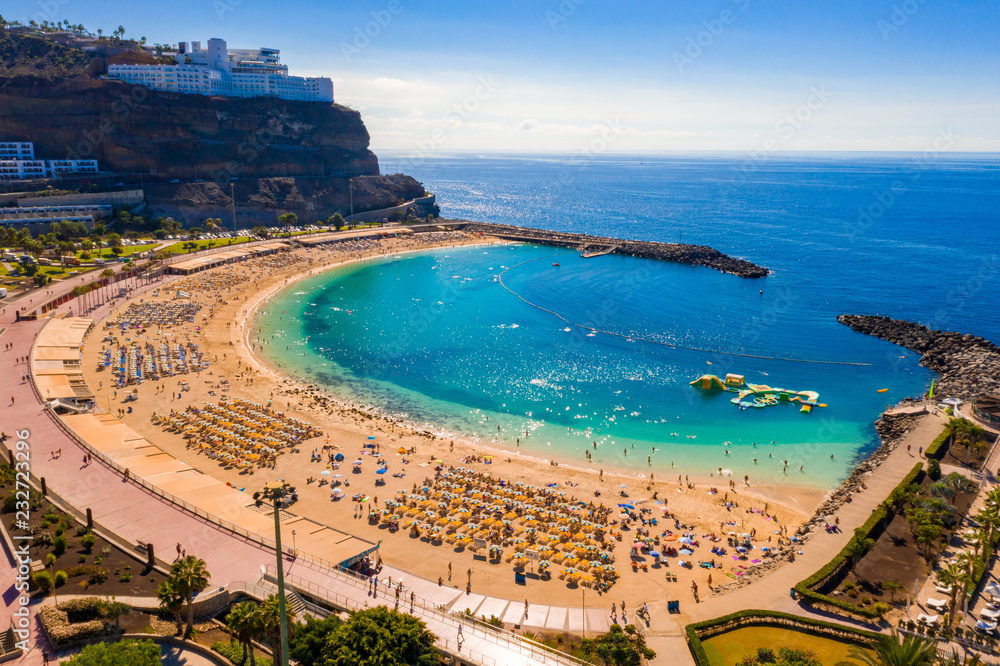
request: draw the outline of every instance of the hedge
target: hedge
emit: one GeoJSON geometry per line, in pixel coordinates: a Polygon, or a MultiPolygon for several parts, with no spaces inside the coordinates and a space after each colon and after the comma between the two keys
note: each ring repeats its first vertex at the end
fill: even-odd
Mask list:
{"type": "Polygon", "coordinates": [[[104,601],[98,597],[86,597],[66,601],[56,606],[43,606],[38,610],[38,615],[50,639],[58,646],[73,643],[81,640],[119,633],[115,625],[107,625],[103,620],[99,619],[73,623],[69,622],[69,613],[84,613],[89,612],[99,618],[100,604],[104,601]]]}
{"type": "MultiPolygon", "coordinates": [[[[867,620],[879,618],[878,614],[870,608],[860,608],[851,603],[817,592],[813,589],[841,571],[850,559],[846,552],[859,535],[855,534],[838,554],[828,563],[812,575],[795,585],[794,589],[797,595],[810,602],[816,602],[830,605],[867,620]]],[[[887,510],[880,505],[859,529],[861,538],[868,539],[887,516],[887,510]]],[[[922,472],[923,463],[917,463],[913,468],[892,491],[889,496],[917,481],[922,472]]]]}
{"type": "Polygon", "coordinates": [[[737,626],[724,629],[712,635],[717,635],[744,626],[758,625],[783,626],[791,625],[792,629],[813,633],[826,637],[834,638],[838,635],[847,634],[855,638],[858,645],[870,645],[879,638],[880,634],[836,623],[824,621],[776,611],[748,609],[709,620],[690,624],[685,627],[687,642],[696,662],[700,666],[711,666],[700,636],[708,630],[720,625],[736,624],[737,626]]]}
{"type": "Polygon", "coordinates": [[[939,460],[943,458],[949,448],[945,446],[951,436],[951,428],[946,426],[943,431],[928,447],[925,452],[925,456],[929,459],[934,458],[939,460]]]}

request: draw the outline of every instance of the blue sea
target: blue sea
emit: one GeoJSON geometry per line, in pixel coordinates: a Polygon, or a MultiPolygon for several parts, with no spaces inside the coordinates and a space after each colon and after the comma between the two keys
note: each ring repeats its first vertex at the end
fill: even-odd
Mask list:
{"type": "Polygon", "coordinates": [[[853,332],[835,320],[839,313],[884,314],[1000,340],[995,294],[1000,283],[1000,159],[995,155],[808,155],[752,161],[741,155],[534,156],[460,154],[434,157],[382,154],[384,172],[399,164],[436,194],[443,216],[636,239],[703,244],[768,267],[774,274],[751,281],[709,269],[611,255],[585,259],[565,248],[512,245],[428,251],[356,265],[296,283],[273,299],[258,317],[268,357],[285,372],[321,383],[336,394],[497,446],[574,464],[669,477],[672,472],[705,475],[723,469],[750,480],[832,487],[878,444],[872,422],[888,404],[926,391],[933,377],[909,350],[853,332]],[[702,374],[742,373],[750,383],[817,392],[824,407],[805,414],[793,402],[743,410],[730,402],[735,394],[690,386],[702,374]]]}

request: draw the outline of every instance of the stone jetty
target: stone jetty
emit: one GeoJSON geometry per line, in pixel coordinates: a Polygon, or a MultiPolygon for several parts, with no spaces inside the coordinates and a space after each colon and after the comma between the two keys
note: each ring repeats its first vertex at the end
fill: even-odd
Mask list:
{"type": "Polygon", "coordinates": [[[579,250],[599,253],[607,250],[611,253],[708,267],[745,278],[762,278],[769,274],[769,270],[752,262],[731,257],[713,248],[706,246],[627,240],[573,233],[557,232],[518,226],[471,222],[461,223],[459,228],[470,233],[479,233],[508,240],[574,248],[579,250]]]}
{"type": "Polygon", "coordinates": [[[986,393],[1000,392],[1000,347],[981,337],[957,332],[934,330],[916,323],[882,316],[845,315],[837,316],[839,321],[855,330],[899,345],[921,354],[920,365],[940,374],[935,390],[935,395],[969,400],[986,393]]]}

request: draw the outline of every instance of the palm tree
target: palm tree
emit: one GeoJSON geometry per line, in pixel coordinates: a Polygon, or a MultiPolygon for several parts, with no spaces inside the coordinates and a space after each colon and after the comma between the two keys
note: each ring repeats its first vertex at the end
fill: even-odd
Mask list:
{"type": "MultiPolygon", "coordinates": [[[[110,287],[111,283],[111,278],[115,275],[114,271],[109,268],[107,268],[101,271],[100,275],[104,280],[106,282],[105,287],[110,287]]],[[[107,290],[105,290],[105,300],[107,300],[107,290]]]]}
{"type": "Polygon", "coordinates": [[[174,614],[177,624],[177,634],[181,634],[183,625],[181,613],[185,599],[185,595],[181,592],[170,578],[169,578],[159,585],[157,592],[160,608],[165,611],[174,614]]]}
{"type": "Polygon", "coordinates": [[[190,633],[193,628],[194,613],[193,608],[193,596],[207,587],[210,575],[207,571],[205,561],[193,556],[187,556],[172,564],[169,577],[173,584],[183,595],[187,604],[187,625],[186,634],[190,633]]]}
{"type": "Polygon", "coordinates": [[[958,564],[950,564],[946,567],[941,569],[936,572],[940,583],[946,588],[950,588],[949,599],[949,618],[948,629],[950,629],[955,619],[957,601],[959,593],[964,587],[968,585],[969,579],[966,569],[958,564]]]}
{"type": "Polygon", "coordinates": [[[968,478],[957,472],[952,472],[938,482],[945,485],[952,491],[952,503],[954,504],[959,493],[969,491],[974,487],[972,482],[968,478]]]}
{"type": "Polygon", "coordinates": [[[233,607],[230,611],[227,618],[227,624],[243,647],[243,657],[240,663],[245,663],[249,652],[251,666],[255,666],[255,659],[253,641],[261,635],[261,618],[257,604],[250,602],[243,602],[233,607]]]}
{"type": "Polygon", "coordinates": [[[861,533],[860,527],[855,532],[855,536],[849,541],[846,547],[846,555],[852,559],[852,568],[856,567],[859,560],[876,545],[873,539],[864,537],[861,533]]]}
{"type": "Polygon", "coordinates": [[[901,638],[894,629],[890,634],[880,635],[872,649],[872,653],[858,649],[852,649],[848,655],[849,659],[867,666],[932,666],[936,658],[936,645],[933,641],[913,635],[907,634],[901,638]]]}
{"type": "Polygon", "coordinates": [[[972,657],[967,659],[965,655],[956,651],[951,653],[950,653],[948,657],[942,657],[938,659],[937,666],[977,666],[981,663],[980,654],[973,654],[972,657]]]}
{"type": "MultiPolygon", "coordinates": [[[[272,595],[258,608],[261,634],[266,636],[275,657],[274,663],[278,664],[282,663],[280,632],[280,603],[277,595],[272,595]]],[[[289,627],[294,625],[296,617],[294,612],[286,603],[286,623],[289,627]]]]}
{"type": "Polygon", "coordinates": [[[995,507],[987,507],[982,510],[976,515],[976,519],[986,534],[986,541],[991,542],[997,530],[1000,530],[1000,511],[995,507]]]}
{"type": "Polygon", "coordinates": [[[890,593],[890,602],[895,603],[896,594],[904,590],[905,589],[903,585],[897,581],[891,580],[882,583],[882,589],[890,593]]]}

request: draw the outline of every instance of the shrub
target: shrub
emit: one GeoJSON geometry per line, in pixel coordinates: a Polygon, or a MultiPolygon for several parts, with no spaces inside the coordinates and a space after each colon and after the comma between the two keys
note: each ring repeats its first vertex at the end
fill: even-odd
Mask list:
{"type": "Polygon", "coordinates": [[[51,510],[42,516],[43,519],[51,524],[56,524],[60,522],[62,517],[58,514],[53,512],[51,510]]]}
{"type": "Polygon", "coordinates": [[[927,467],[927,474],[929,478],[933,481],[937,481],[941,478],[942,474],[940,464],[936,459],[929,459],[927,467]]]}
{"type": "Polygon", "coordinates": [[[108,569],[97,566],[76,566],[68,568],[67,573],[69,577],[87,576],[87,580],[92,584],[103,583],[108,579],[109,575],[108,569]]]}
{"type": "Polygon", "coordinates": [[[57,558],[54,554],[50,553],[46,555],[45,564],[46,568],[50,567],[56,562],[57,558]]]}
{"type": "Polygon", "coordinates": [[[843,589],[845,593],[853,589],[854,589],[855,585],[853,582],[848,581],[843,584],[843,589]]]}
{"type": "Polygon", "coordinates": [[[18,500],[14,492],[10,494],[5,496],[3,502],[3,513],[10,513],[15,512],[18,500]]]}
{"type": "Polygon", "coordinates": [[[46,529],[51,526],[51,522],[45,519],[43,519],[40,523],[40,528],[45,529],[46,529]]]}
{"type": "Polygon", "coordinates": [[[66,571],[60,570],[56,572],[54,578],[54,583],[56,587],[60,587],[64,585],[67,581],[68,577],[66,571]]]}
{"type": "Polygon", "coordinates": [[[852,598],[856,598],[860,595],[858,595],[858,591],[856,589],[852,588],[846,592],[847,595],[852,598]]]}
{"type": "Polygon", "coordinates": [[[96,543],[96,536],[92,533],[88,532],[80,538],[80,542],[83,547],[86,553],[90,553],[96,543]]]}
{"type": "MultiPolygon", "coordinates": [[[[229,660],[232,664],[237,665],[242,664],[243,651],[238,642],[217,642],[211,644],[211,649],[217,652],[229,660]]],[[[257,653],[255,658],[257,666],[272,666],[272,659],[257,653]]]]}
{"type": "Polygon", "coordinates": [[[75,529],[77,537],[78,536],[82,536],[88,533],[88,528],[84,525],[80,524],[82,525],[77,525],[76,530],[75,529]]]}
{"type": "Polygon", "coordinates": [[[53,589],[53,577],[46,571],[40,571],[33,574],[32,579],[35,584],[43,594],[47,594],[53,589]]]}
{"type": "Polygon", "coordinates": [[[879,617],[883,617],[891,610],[891,606],[884,602],[877,602],[873,604],[871,610],[876,613],[879,617]]]}
{"type": "Polygon", "coordinates": [[[126,583],[131,581],[131,572],[127,571],[121,573],[118,580],[122,583],[126,583]]]}
{"type": "Polygon", "coordinates": [[[41,547],[50,546],[53,544],[53,538],[51,533],[43,531],[35,534],[32,540],[32,545],[41,547]]]}
{"type": "Polygon", "coordinates": [[[65,551],[67,547],[67,541],[66,536],[60,535],[53,538],[53,544],[54,552],[57,556],[61,556],[65,551]]]}

